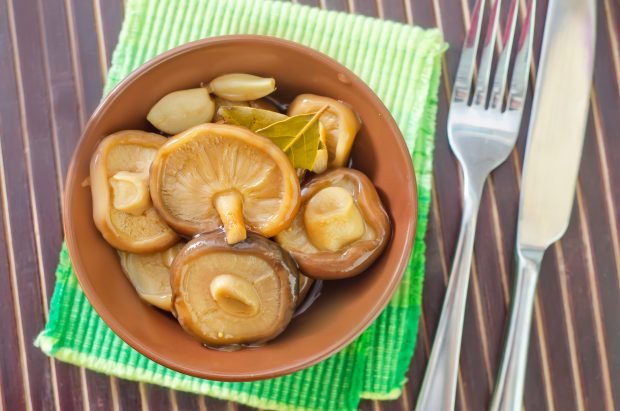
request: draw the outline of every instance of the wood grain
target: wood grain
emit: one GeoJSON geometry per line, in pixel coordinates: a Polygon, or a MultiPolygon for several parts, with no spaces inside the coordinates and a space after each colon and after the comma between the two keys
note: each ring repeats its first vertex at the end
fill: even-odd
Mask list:
{"type": "MultiPolygon", "coordinates": [[[[0,7],[0,222],[0,287],[2,343],[0,350],[0,410],[244,410],[246,406],[109,377],[46,358],[32,343],[45,322],[54,282],[54,270],[62,238],[60,193],[73,149],[86,120],[97,104],[123,18],[123,0],[1,0],[0,7]]],[[[597,15],[597,52],[591,106],[574,208],[568,233],[544,257],[536,305],[527,375],[525,410],[611,410],[620,408],[620,177],[620,6],[616,0],[600,0],[597,15]]],[[[427,238],[427,262],[423,309],[417,345],[403,393],[400,399],[388,402],[364,401],[359,405],[362,410],[413,410],[441,309],[461,214],[461,174],[447,142],[446,127],[451,87],[474,0],[296,0],[304,4],[441,29],[450,47],[443,60],[438,112],[433,193],[427,238]]],[[[482,198],[462,352],[457,409],[474,411],[487,408],[499,359],[512,283],[511,271],[519,188],[519,178],[528,121],[526,117],[515,150],[511,158],[491,175],[482,198]]],[[[547,1],[538,1],[534,55],[539,53],[547,1]]],[[[531,84],[535,83],[536,60],[532,63],[531,84]]],[[[521,19],[528,1],[520,0],[521,19]]],[[[526,107],[531,107],[531,92],[526,107]]]]}

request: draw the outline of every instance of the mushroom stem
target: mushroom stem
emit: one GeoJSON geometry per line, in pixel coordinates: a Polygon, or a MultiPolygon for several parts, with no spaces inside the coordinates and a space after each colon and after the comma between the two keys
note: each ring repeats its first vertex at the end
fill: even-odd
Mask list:
{"type": "Polygon", "coordinates": [[[145,211],[151,207],[151,200],[147,182],[148,178],[148,174],[125,171],[120,171],[113,175],[109,180],[110,185],[113,193],[113,205],[115,209],[120,210],[138,216],[142,215],[145,211]]]}
{"type": "Polygon", "coordinates": [[[259,312],[260,306],[260,298],[256,290],[250,282],[236,275],[222,274],[213,279],[210,286],[210,292],[212,297],[221,309],[235,315],[250,317],[255,315],[259,312]]]}
{"type": "Polygon", "coordinates": [[[231,190],[217,195],[214,200],[214,205],[224,226],[226,238],[228,244],[234,244],[245,240],[247,236],[243,214],[243,200],[241,194],[235,190],[231,190]]]}
{"type": "Polygon", "coordinates": [[[310,241],[318,248],[322,250],[337,251],[357,240],[363,236],[365,229],[364,220],[351,194],[344,188],[333,186],[322,189],[308,201],[304,215],[304,222],[310,241]]]}

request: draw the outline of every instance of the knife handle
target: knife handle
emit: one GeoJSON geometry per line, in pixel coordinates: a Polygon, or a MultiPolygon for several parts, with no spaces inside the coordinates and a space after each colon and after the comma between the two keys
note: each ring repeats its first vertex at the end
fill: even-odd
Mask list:
{"type": "Polygon", "coordinates": [[[536,292],[536,288],[540,267],[545,249],[518,248],[515,278],[514,293],[511,305],[509,324],[500,368],[493,396],[490,407],[490,411],[521,411],[523,406],[524,384],[525,380],[532,315],[536,292]]]}
{"type": "Polygon", "coordinates": [[[469,281],[477,218],[481,196],[487,174],[463,169],[464,187],[464,204],[460,231],[441,314],[427,368],[417,402],[416,411],[454,411],[460,351],[467,293],[469,281]]]}

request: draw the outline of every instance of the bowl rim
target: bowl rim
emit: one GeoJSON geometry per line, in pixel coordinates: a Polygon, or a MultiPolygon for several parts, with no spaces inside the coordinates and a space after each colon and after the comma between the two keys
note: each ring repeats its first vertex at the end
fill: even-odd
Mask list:
{"type": "Polygon", "coordinates": [[[74,149],[65,182],[64,194],[63,225],[68,253],[79,284],[92,307],[110,329],[132,348],[160,365],[187,375],[214,380],[236,382],[252,381],[283,376],[312,366],[332,356],[350,344],[370,326],[386,307],[401,281],[413,251],[418,217],[418,192],[416,179],[410,153],[400,130],[392,116],[381,100],[367,84],[341,63],[319,51],[296,42],[275,37],[262,35],[223,35],[198,40],[182,44],[167,51],[140,65],[121,81],[103,98],[88,120],[74,149]],[[105,108],[113,104],[126,88],[146,72],[159,65],[180,55],[205,47],[239,42],[252,43],[270,43],[276,46],[307,54],[320,63],[335,67],[346,76],[364,93],[375,99],[379,104],[380,113],[391,132],[400,137],[397,141],[401,154],[405,154],[408,160],[402,172],[407,174],[412,186],[412,217],[405,227],[407,233],[402,253],[390,278],[373,309],[367,312],[361,321],[356,322],[343,337],[333,342],[320,352],[295,362],[275,365],[264,371],[255,373],[241,372],[217,372],[185,366],[158,354],[132,336],[131,332],[117,321],[100,298],[86,274],[87,266],[80,257],[72,218],[73,210],[71,199],[72,193],[77,186],[77,155],[84,143],[86,137],[101,120],[105,108]]]}

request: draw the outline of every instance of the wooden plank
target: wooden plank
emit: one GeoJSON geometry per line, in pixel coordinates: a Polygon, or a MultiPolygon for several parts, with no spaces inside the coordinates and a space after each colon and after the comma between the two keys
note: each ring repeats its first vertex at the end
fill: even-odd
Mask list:
{"type": "Polygon", "coordinates": [[[69,19],[69,30],[73,44],[73,51],[77,69],[75,74],[77,79],[77,85],[82,92],[83,100],[79,103],[83,104],[83,109],[85,113],[92,113],[98,104],[101,96],[105,71],[105,64],[100,60],[99,45],[96,30],[92,29],[96,27],[94,7],[92,3],[88,1],[74,0],[66,0],[69,19]]]}
{"type": "Polygon", "coordinates": [[[399,22],[406,23],[407,21],[407,15],[405,3],[404,1],[384,0],[377,0],[377,9],[381,10],[382,18],[399,22]]]}
{"type": "Polygon", "coordinates": [[[44,83],[43,63],[37,50],[41,48],[41,38],[35,4],[24,2],[5,2],[1,16],[8,18],[2,26],[3,33],[3,59],[7,61],[7,69],[3,78],[12,83],[3,88],[1,107],[3,134],[2,150],[3,174],[2,184],[7,251],[9,255],[8,280],[13,293],[13,301],[20,306],[14,311],[19,350],[9,353],[19,358],[26,408],[35,409],[51,409],[57,403],[56,378],[49,360],[31,343],[44,324],[46,295],[42,288],[40,273],[44,267],[52,266],[54,257],[50,252],[50,247],[43,238],[53,241],[52,237],[60,235],[58,208],[56,194],[52,151],[45,126],[48,121],[47,104],[44,83]],[[50,210],[37,209],[35,203],[48,196],[50,210]],[[39,191],[34,185],[39,182],[46,182],[49,186],[39,191]],[[42,215],[50,220],[41,222],[36,219],[42,215]],[[45,165],[51,165],[45,174],[45,165]],[[40,148],[48,148],[47,154],[40,148]],[[44,147],[30,147],[39,144],[44,147]],[[42,164],[33,163],[33,159],[42,164]]]}
{"type": "Polygon", "coordinates": [[[321,7],[328,10],[347,11],[348,7],[348,3],[347,0],[322,0],[321,3],[321,7]]]}
{"type": "Polygon", "coordinates": [[[206,396],[204,398],[204,402],[207,411],[234,411],[237,404],[233,402],[228,402],[213,398],[206,396]]]}
{"type": "MultiPolygon", "coordinates": [[[[0,249],[0,280],[4,286],[0,287],[0,299],[4,302],[4,306],[0,313],[0,326],[3,331],[3,341],[0,353],[0,384],[2,388],[0,399],[4,409],[15,407],[19,409],[25,409],[26,405],[23,370],[20,365],[20,347],[18,326],[15,315],[16,306],[11,287],[10,268],[11,270],[10,251],[6,248],[7,227],[5,227],[6,201],[1,201],[0,206],[0,215],[4,218],[0,219],[0,241],[3,245],[0,249]]],[[[0,155],[0,194],[2,198],[6,199],[4,177],[5,170],[2,157],[0,155]]],[[[2,121],[2,104],[0,100],[0,135],[5,136],[9,130],[2,121]]],[[[0,25],[0,52],[4,52],[5,40],[4,33],[0,25]]],[[[0,86],[5,91],[7,86],[0,75],[0,86]]],[[[0,70],[4,71],[5,62],[0,58],[0,70]]],[[[2,142],[0,138],[0,154],[2,151],[2,142]]],[[[0,12],[4,10],[0,4],[0,12]]]]}
{"type": "Polygon", "coordinates": [[[144,384],[144,388],[146,401],[146,409],[151,410],[171,410],[172,408],[171,403],[170,390],[166,388],[154,385],[148,384],[144,384]]]}
{"type": "Polygon", "coordinates": [[[378,16],[377,5],[375,0],[353,0],[350,4],[351,9],[353,13],[374,17],[378,16]]]}
{"type": "Polygon", "coordinates": [[[139,388],[139,383],[133,381],[129,381],[120,379],[116,379],[116,385],[118,394],[119,404],[119,411],[137,411],[142,409],[142,400],[139,388]]]}

